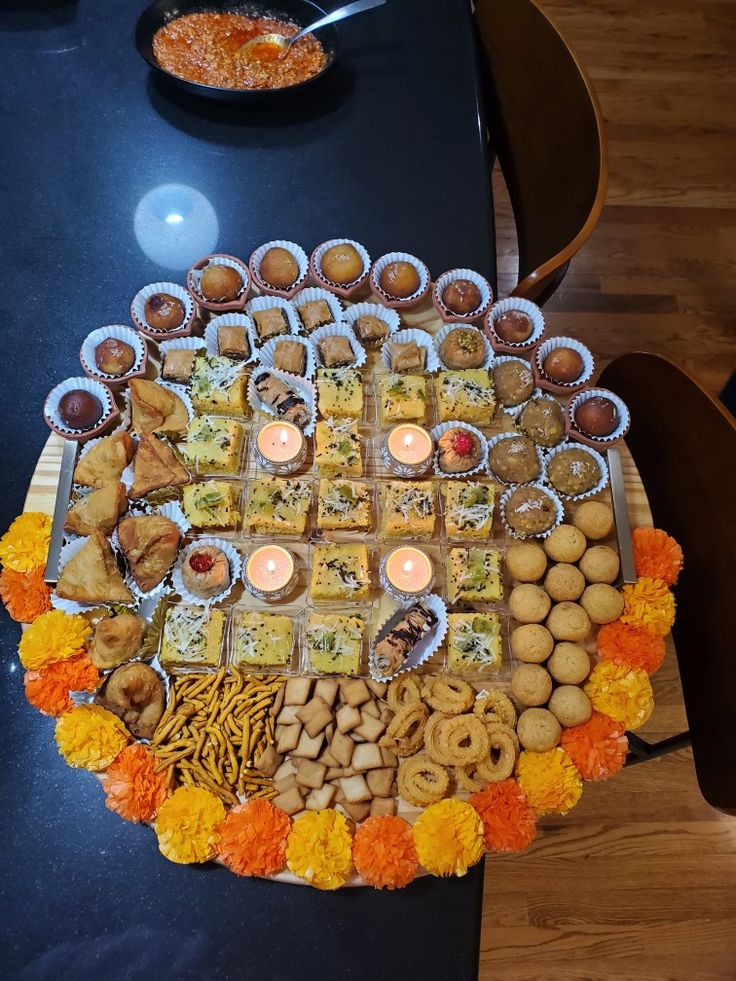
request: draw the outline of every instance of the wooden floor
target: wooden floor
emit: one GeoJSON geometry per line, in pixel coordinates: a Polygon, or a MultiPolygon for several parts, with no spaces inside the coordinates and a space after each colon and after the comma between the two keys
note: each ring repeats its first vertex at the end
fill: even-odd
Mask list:
{"type": "MultiPolygon", "coordinates": [[[[736,3],[716,0],[540,0],[577,50],[594,80],[606,120],[610,159],[608,202],[599,225],[544,313],[555,331],[586,339],[602,361],[636,348],[668,354],[692,371],[711,392],[718,392],[735,366],[736,335],[736,3]]],[[[713,811],[700,797],[689,751],[630,768],[607,784],[587,786],[580,804],[565,818],[545,821],[539,840],[524,856],[488,859],[480,965],[481,981],[729,981],[736,979],[736,820],[713,811]]],[[[642,735],[656,739],[686,727],[675,661],[671,655],[653,682],[658,707],[642,735]]],[[[494,175],[499,242],[499,293],[505,296],[516,280],[514,227],[499,174],[494,175]]]]}

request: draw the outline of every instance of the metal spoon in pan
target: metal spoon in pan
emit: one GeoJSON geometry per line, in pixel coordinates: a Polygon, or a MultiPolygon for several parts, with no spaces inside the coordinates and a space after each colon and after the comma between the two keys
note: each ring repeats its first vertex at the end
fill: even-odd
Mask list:
{"type": "Polygon", "coordinates": [[[271,61],[285,57],[288,53],[291,46],[299,39],[319,28],[345,19],[383,4],[387,0],[358,0],[333,11],[288,38],[278,33],[270,33],[259,36],[243,44],[238,51],[238,56],[264,61],[271,61]]]}

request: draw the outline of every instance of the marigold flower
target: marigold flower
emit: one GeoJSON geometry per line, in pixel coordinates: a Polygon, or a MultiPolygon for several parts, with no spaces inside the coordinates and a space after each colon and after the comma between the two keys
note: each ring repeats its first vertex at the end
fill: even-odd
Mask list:
{"type": "Polygon", "coordinates": [[[84,647],[86,637],[91,633],[91,628],[85,619],[78,615],[68,615],[62,610],[54,609],[40,615],[22,635],[19,645],[19,655],[22,665],[29,670],[38,670],[51,663],[69,658],[79,654],[84,647]]]}
{"type": "Polygon", "coordinates": [[[166,775],[155,771],[156,759],[148,748],[139,742],[125,747],[107,769],[102,779],[103,787],[106,794],[105,805],[112,811],[120,815],[123,819],[136,823],[151,823],[168,793],[166,775]]]}
{"type": "Polygon", "coordinates": [[[181,786],[159,806],[154,826],[158,838],[159,850],[170,861],[180,864],[201,863],[212,859],[216,856],[220,832],[226,813],[222,801],[208,790],[194,786],[181,786]]]}
{"type": "Polygon", "coordinates": [[[51,519],[48,515],[38,512],[25,512],[15,519],[6,533],[0,539],[0,560],[5,568],[18,572],[29,572],[37,568],[45,566],[51,534],[51,519]]]}
{"type": "Polygon", "coordinates": [[[517,762],[517,777],[530,805],[540,814],[556,813],[565,814],[578,803],[583,791],[581,778],[573,762],[565,751],[559,746],[545,752],[522,751],[517,762]]]}
{"type": "Polygon", "coordinates": [[[514,778],[488,784],[485,789],[470,796],[469,803],[478,813],[483,823],[486,850],[494,852],[518,852],[528,847],[536,837],[537,823],[537,814],[529,804],[525,794],[519,783],[514,778]]]}
{"type": "Polygon", "coordinates": [[[593,670],[584,686],[584,690],[589,697],[594,709],[603,714],[624,725],[625,729],[632,730],[639,728],[650,718],[654,705],[653,694],[649,678],[645,671],[639,668],[631,668],[602,660],[593,670]]]}
{"type": "Polygon", "coordinates": [[[650,674],[655,673],[662,664],[665,653],[664,639],[647,627],[618,620],[600,627],[596,640],[602,660],[632,667],[642,668],[650,674]]]}
{"type": "Polygon", "coordinates": [[[670,587],[675,583],[683,566],[684,559],[682,549],[675,539],[662,530],[642,527],[634,530],[632,539],[636,576],[662,580],[670,587]]]}
{"type": "Polygon", "coordinates": [[[27,671],[24,678],[25,694],[29,703],[46,715],[57,716],[72,709],[74,705],[70,697],[70,692],[95,692],[101,683],[100,674],[87,655],[82,653],[63,661],[55,662],[38,671],[27,671]]]}
{"type": "Polygon", "coordinates": [[[28,572],[17,572],[9,568],[4,568],[0,574],[0,597],[12,619],[18,622],[30,624],[42,614],[51,609],[50,597],[51,593],[50,587],[44,582],[44,569],[40,567],[28,572]]]}
{"type": "Polygon", "coordinates": [[[675,618],[675,599],[665,582],[647,577],[640,577],[635,584],[623,584],[622,591],[624,602],[624,610],[620,618],[622,622],[646,626],[660,636],[666,635],[671,628],[675,618]]]}
{"type": "Polygon", "coordinates": [[[628,741],[625,735],[623,724],[595,710],[585,724],[563,729],[561,741],[561,746],[569,755],[584,780],[593,781],[606,780],[621,770],[626,760],[628,749],[628,741]]]}
{"type": "Polygon", "coordinates": [[[222,830],[219,845],[219,857],[230,870],[241,876],[268,876],[279,872],[284,868],[286,860],[286,845],[292,822],[288,815],[269,801],[262,799],[254,799],[234,807],[228,812],[222,830]]]}
{"type": "Polygon", "coordinates": [[[429,806],[419,817],[414,826],[414,839],[419,860],[430,873],[438,876],[463,875],[480,860],[484,853],[483,824],[479,815],[468,803],[455,798],[447,798],[429,806]]]}
{"type": "Polygon", "coordinates": [[[288,868],[296,875],[322,890],[336,890],[346,883],[352,867],[352,846],[350,830],[346,819],[339,811],[329,809],[309,812],[294,821],[288,840],[286,855],[288,868]]]}
{"type": "Polygon", "coordinates": [[[418,859],[411,825],[402,818],[388,815],[370,817],[357,829],[353,845],[353,859],[359,873],[365,882],[378,889],[386,888],[390,889],[403,888],[415,879],[418,869],[418,859]]]}
{"type": "Polygon", "coordinates": [[[83,704],[71,709],[60,717],[56,723],[55,738],[59,751],[70,766],[95,771],[104,770],[117,756],[125,746],[130,738],[128,731],[119,718],[100,706],[92,704],[83,704]]]}

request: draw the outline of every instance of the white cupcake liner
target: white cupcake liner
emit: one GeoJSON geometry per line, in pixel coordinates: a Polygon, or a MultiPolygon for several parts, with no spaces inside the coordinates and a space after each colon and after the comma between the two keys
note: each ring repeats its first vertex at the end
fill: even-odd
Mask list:
{"type": "Polygon", "coordinates": [[[440,352],[440,346],[446,337],[454,330],[461,329],[466,331],[471,330],[478,334],[482,340],[484,346],[485,356],[483,362],[475,367],[490,370],[495,360],[493,350],[489,341],[485,334],[477,327],[467,323],[455,322],[451,322],[442,327],[433,338],[433,345],[439,362],[442,367],[451,370],[459,370],[448,367],[442,359],[440,352]]]}
{"type": "MultiPolygon", "coordinates": [[[[51,603],[54,608],[63,610],[67,614],[83,613],[91,609],[110,604],[99,602],[87,604],[83,604],[73,600],[59,597],[54,589],[51,595],[51,603]]],[[[64,544],[60,550],[57,577],[58,578],[68,563],[88,541],[88,537],[77,537],[64,544]]],[[[132,607],[137,606],[136,602],[126,604],[119,604],[132,607]]],[[[113,551],[117,557],[117,550],[113,544],[113,551]]]]}
{"type": "Polygon", "coordinates": [[[191,331],[196,312],[196,305],[188,291],[178,284],[169,282],[157,282],[144,287],[136,293],[131,303],[131,316],[136,328],[149,337],[156,340],[189,335],[191,331]],[[153,327],[147,322],[145,315],[145,303],[155,293],[165,293],[175,297],[183,303],[185,310],[185,316],[181,326],[169,330],[160,330],[153,327]]]}
{"type": "Polygon", "coordinates": [[[373,291],[387,307],[405,307],[415,304],[425,296],[429,290],[431,282],[429,270],[424,262],[411,254],[400,252],[392,252],[383,255],[374,262],[370,275],[370,284],[373,291]],[[393,297],[384,291],[379,282],[381,273],[387,265],[394,262],[406,262],[412,264],[417,271],[420,282],[419,288],[408,297],[404,298],[393,297]]]}
{"type": "MultiPolygon", "coordinates": [[[[171,519],[179,530],[182,539],[190,529],[190,525],[181,507],[178,502],[172,501],[157,507],[146,506],[140,514],[132,516],[152,515],[156,514],[171,519]]],[[[167,589],[171,590],[171,579],[174,562],[161,580],[152,590],[145,592],[140,588],[129,570],[125,577],[126,586],[141,600],[149,600],[159,598],[167,589]]],[[[119,542],[117,527],[110,539],[114,549],[119,551],[125,557],[119,542]]],[[[181,541],[179,547],[181,550],[181,541]]]]}
{"type": "MultiPolygon", "coordinates": [[[[313,435],[316,422],[316,392],[313,384],[307,380],[276,369],[265,369],[271,374],[299,393],[303,398],[310,412],[311,420],[303,431],[305,436],[313,435]]],[[[262,401],[255,388],[255,379],[261,374],[257,368],[252,374],[248,383],[248,400],[251,407],[255,412],[260,412],[277,419],[282,418],[274,408],[262,401]]]]}
{"type": "Polygon", "coordinates": [[[287,340],[297,342],[306,350],[306,363],[305,374],[301,376],[295,375],[294,377],[313,380],[317,366],[314,351],[309,339],[300,336],[284,335],[271,338],[262,346],[258,354],[258,362],[261,366],[270,370],[274,368],[274,357],[276,345],[281,341],[287,340]]]}
{"type": "Polygon", "coordinates": [[[581,442],[588,442],[595,447],[606,448],[612,445],[625,436],[628,431],[631,421],[629,409],[620,397],[611,391],[603,388],[590,388],[575,394],[570,400],[567,407],[568,427],[568,435],[581,442]],[[585,401],[595,396],[609,398],[616,406],[619,416],[619,425],[610,435],[603,437],[592,436],[582,431],[575,423],[575,410],[585,401]]]}
{"type": "Polygon", "coordinates": [[[418,600],[411,600],[400,605],[393,615],[380,626],[370,644],[369,657],[369,670],[372,679],[376,681],[386,681],[412,670],[424,663],[440,648],[447,632],[448,625],[446,605],[439,595],[431,593],[418,600]],[[383,675],[377,669],[375,658],[375,647],[404,616],[408,608],[417,604],[428,607],[438,616],[438,624],[434,632],[420,641],[400,669],[390,675],[383,675]]]}
{"type": "Polygon", "coordinates": [[[310,258],[310,266],[316,278],[328,288],[332,287],[337,290],[348,291],[354,288],[366,280],[370,274],[371,259],[366,249],[357,241],[347,238],[336,238],[322,243],[314,249],[310,258]],[[362,260],[363,268],[361,274],[352,281],[346,284],[338,284],[328,278],[321,269],[321,261],[324,254],[328,249],[341,244],[348,244],[354,247],[362,260]]]}
{"type": "MultiPolygon", "coordinates": [[[[498,409],[509,416],[514,419],[518,416],[521,410],[527,402],[534,398],[544,394],[541,389],[537,388],[536,384],[530,396],[526,399],[514,406],[503,406],[497,396],[497,403],[498,409]]],[[[530,362],[523,357],[515,355],[496,355],[493,362],[491,370],[501,364],[513,361],[521,363],[532,373],[532,368],[530,362]]]]}
{"type": "MultiPolygon", "coordinates": [[[[186,408],[188,416],[188,421],[191,421],[195,414],[194,408],[189,394],[183,385],[174,383],[158,378],[154,382],[161,387],[169,391],[180,399],[186,408]]],[[[132,423],[132,412],[130,390],[126,389],[124,395],[124,400],[126,409],[129,414],[132,423]]],[[[141,434],[131,428],[131,435],[139,437],[141,434]]]]}
{"type": "Polygon", "coordinates": [[[559,391],[563,396],[566,392],[573,393],[586,385],[590,380],[593,374],[595,366],[593,355],[587,347],[575,339],[568,337],[554,337],[543,341],[534,352],[534,362],[538,376],[538,383],[541,388],[549,387],[553,391],[559,391]],[[559,347],[566,347],[574,350],[581,356],[584,366],[583,372],[575,381],[567,383],[554,382],[545,375],[543,368],[543,363],[548,354],[559,347]]]}
{"type": "Polygon", "coordinates": [[[246,262],[236,257],[225,254],[213,254],[202,258],[187,272],[187,288],[197,302],[206,309],[214,311],[226,309],[234,304],[242,305],[250,290],[250,273],[246,262]],[[243,284],[234,300],[218,301],[208,300],[201,292],[201,281],[204,271],[211,265],[227,266],[238,272],[242,279],[243,284]]]}
{"type": "Polygon", "coordinates": [[[231,543],[218,538],[199,538],[181,550],[172,571],[172,580],[175,591],[179,594],[184,602],[194,605],[207,607],[225,600],[241,577],[242,571],[242,558],[238,552],[231,543]],[[187,557],[192,550],[202,546],[212,546],[218,548],[224,552],[229,562],[231,582],[227,588],[208,598],[203,598],[190,592],[183,583],[182,566],[187,557]]]}
{"type": "Polygon", "coordinates": [[[298,244],[283,240],[273,240],[262,245],[253,252],[249,260],[249,268],[254,281],[262,293],[273,296],[280,296],[288,299],[303,286],[306,282],[309,271],[309,261],[305,252],[298,244]],[[299,274],[293,285],[285,289],[276,288],[267,283],[260,274],[260,267],[262,260],[266,253],[270,248],[282,248],[289,252],[297,262],[299,274]]]}
{"type": "Polygon", "coordinates": [[[204,342],[208,357],[220,356],[218,333],[220,327],[237,326],[245,327],[250,351],[249,356],[244,359],[232,359],[244,364],[255,362],[257,354],[255,325],[248,314],[236,313],[227,313],[212,318],[208,323],[204,332],[204,342]]]}
{"type": "Polygon", "coordinates": [[[561,499],[567,501],[580,501],[594,496],[601,492],[609,483],[609,472],[605,458],[594,449],[578,442],[567,440],[548,450],[544,455],[545,471],[545,481],[561,499]],[[547,468],[554,456],[564,450],[574,449],[586,453],[593,458],[600,468],[601,477],[595,486],[587,491],[574,495],[567,495],[553,485],[549,479],[547,472],[547,468]]]}
{"type": "Polygon", "coordinates": [[[80,351],[80,361],[83,369],[91,378],[101,381],[110,386],[125,384],[130,378],[144,374],[148,355],[146,343],[140,334],[125,325],[114,324],[101,327],[93,331],[85,338],[80,351]],[[136,358],[133,365],[129,371],[122,375],[111,375],[100,371],[95,362],[95,350],[98,345],[110,338],[120,341],[134,348],[136,358]]]}
{"type": "Polygon", "coordinates": [[[487,313],[484,321],[495,350],[506,348],[510,351],[518,352],[529,351],[540,341],[545,331],[545,322],[541,310],[537,305],[526,299],[515,297],[509,297],[493,304],[487,313]],[[529,338],[521,342],[508,342],[495,333],[494,324],[497,319],[505,313],[512,310],[517,310],[526,314],[532,319],[533,331],[529,338]]]}
{"type": "Polygon", "coordinates": [[[405,328],[391,335],[383,344],[381,348],[381,360],[387,371],[395,373],[391,366],[391,359],[388,345],[392,343],[407,343],[413,341],[427,350],[426,365],[423,374],[430,374],[440,370],[441,365],[433,345],[433,337],[426,331],[416,328],[405,328]]]}
{"type": "MultiPolygon", "coordinates": [[[[373,302],[360,302],[347,308],[343,315],[345,321],[355,333],[355,324],[358,318],[365,315],[377,317],[386,323],[389,333],[387,340],[400,329],[401,322],[399,314],[394,310],[373,302]]],[[[364,343],[359,339],[360,344],[364,343]]]]}
{"type": "Polygon", "coordinates": [[[172,390],[181,395],[181,389],[185,389],[189,387],[190,382],[177,382],[164,378],[162,373],[166,357],[171,351],[178,350],[190,350],[195,352],[202,351],[206,351],[206,344],[203,337],[189,337],[178,338],[168,341],[164,341],[159,344],[160,363],[159,376],[156,380],[173,387],[172,390]]]}
{"type": "Polygon", "coordinates": [[[84,440],[101,432],[119,413],[118,408],[111,391],[106,384],[85,375],[66,379],[55,386],[46,397],[43,410],[46,423],[54,431],[68,439],[75,440],[84,440]],[[102,406],[103,414],[94,426],[84,430],[72,429],[65,424],[59,412],[59,402],[64,395],[76,389],[81,389],[97,398],[102,406]]]}
{"type": "Polygon", "coordinates": [[[536,481],[525,484],[509,486],[500,499],[500,515],[507,533],[514,539],[521,540],[537,539],[542,540],[548,538],[552,531],[562,523],[564,516],[564,507],[558,495],[541,481],[536,481]],[[554,501],[556,512],[556,518],[550,528],[544,532],[532,535],[520,535],[514,531],[506,521],[506,504],[513,492],[520,487],[528,489],[535,488],[543,492],[554,501]]]}
{"type": "Polygon", "coordinates": [[[446,271],[436,280],[433,290],[433,302],[443,320],[471,323],[482,318],[488,310],[493,300],[493,292],[489,282],[475,271],[463,268],[446,271]],[[474,310],[467,314],[459,314],[447,307],[442,300],[442,295],[447,286],[460,279],[465,279],[475,284],[481,294],[481,304],[474,310]]]}
{"type": "MultiPolygon", "coordinates": [[[[529,399],[523,402],[514,416],[517,434],[528,435],[522,427],[520,421],[521,411],[531,402],[535,400],[548,400],[560,404],[559,400],[553,395],[543,391],[535,391],[529,399]]],[[[563,432],[560,443],[567,437],[563,432]]],[[[543,452],[552,447],[542,447],[543,452]]],[[[566,410],[562,407],[563,418],[566,410]]],[[[533,437],[529,436],[530,440],[533,437]]]]}
{"type": "Polygon", "coordinates": [[[354,355],[354,361],[345,367],[361,368],[365,363],[367,356],[365,349],[355,336],[351,327],[344,323],[329,324],[318,328],[309,335],[309,341],[312,347],[318,367],[325,367],[319,343],[323,339],[333,336],[341,336],[348,339],[354,355]]]}
{"type": "Polygon", "coordinates": [[[439,462],[439,452],[436,448],[433,457],[433,464],[435,472],[438,476],[456,480],[461,480],[486,470],[487,465],[488,445],[487,439],[477,428],[467,423],[452,421],[448,421],[435,426],[431,431],[431,435],[436,447],[440,438],[445,432],[451,429],[461,429],[469,431],[478,438],[481,444],[482,454],[480,461],[474,468],[466,471],[450,473],[441,468],[439,462]]]}
{"type": "Polygon", "coordinates": [[[534,446],[539,464],[539,475],[531,481],[517,482],[507,481],[493,471],[491,467],[490,456],[491,450],[504,439],[524,437],[530,439],[527,435],[516,432],[508,432],[494,436],[488,440],[487,473],[493,479],[504,485],[513,487],[531,484],[541,483],[544,479],[545,472],[544,463],[544,455],[541,449],[535,443],[534,446]]]}
{"type": "Polygon", "coordinates": [[[277,307],[283,310],[287,319],[289,330],[287,334],[277,336],[297,335],[300,331],[300,322],[292,301],[273,295],[266,295],[253,298],[246,304],[245,311],[246,315],[250,317],[253,325],[253,339],[255,348],[259,347],[266,342],[261,341],[258,332],[254,317],[255,313],[277,307]]]}
{"type": "Polygon", "coordinates": [[[325,300],[330,310],[332,317],[331,324],[343,322],[343,308],[339,299],[328,290],[321,287],[308,287],[299,291],[294,297],[292,301],[295,309],[298,327],[298,332],[309,336],[309,332],[304,328],[299,315],[298,310],[301,305],[318,300],[325,300]]]}

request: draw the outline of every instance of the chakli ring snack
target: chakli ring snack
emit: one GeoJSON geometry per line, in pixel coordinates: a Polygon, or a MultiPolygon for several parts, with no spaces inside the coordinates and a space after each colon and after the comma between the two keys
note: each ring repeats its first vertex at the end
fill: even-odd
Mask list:
{"type": "Polygon", "coordinates": [[[444,755],[440,746],[439,733],[439,726],[451,716],[438,712],[433,712],[429,717],[426,724],[424,732],[424,743],[425,749],[432,760],[443,765],[449,765],[449,762],[444,755]]]}
{"type": "Polygon", "coordinates": [[[492,690],[476,698],[473,707],[474,714],[487,722],[499,720],[505,724],[512,727],[516,725],[516,712],[512,702],[505,694],[497,690],[492,690]],[[495,715],[495,719],[490,718],[495,715]]]}
{"type": "Polygon", "coordinates": [[[490,746],[489,735],[484,725],[478,718],[471,714],[462,714],[442,721],[437,728],[437,737],[439,741],[440,751],[451,766],[463,766],[473,763],[477,763],[488,754],[490,746]]]}
{"type": "Polygon", "coordinates": [[[460,678],[439,675],[431,677],[425,682],[423,690],[423,697],[428,704],[436,710],[448,714],[458,714],[468,711],[472,705],[475,698],[475,690],[469,683],[460,678]]]}
{"type": "Polygon", "coordinates": [[[392,711],[397,712],[410,705],[421,702],[422,698],[421,682],[416,674],[408,673],[399,676],[390,682],[387,693],[387,701],[392,711]]]}
{"type": "Polygon", "coordinates": [[[519,750],[518,741],[513,730],[505,726],[496,726],[488,731],[490,745],[488,758],[478,763],[475,771],[479,777],[489,783],[503,780],[512,775],[515,766],[519,750]]]}
{"type": "Polygon", "coordinates": [[[411,804],[418,807],[425,807],[440,800],[445,797],[449,788],[450,779],[448,771],[441,765],[433,761],[426,754],[418,754],[401,762],[398,771],[397,780],[400,795],[411,804]]]}
{"type": "Polygon", "coordinates": [[[399,710],[389,724],[385,734],[381,739],[379,745],[401,756],[410,756],[418,751],[422,744],[428,712],[427,707],[421,703],[416,703],[399,710]]]}

